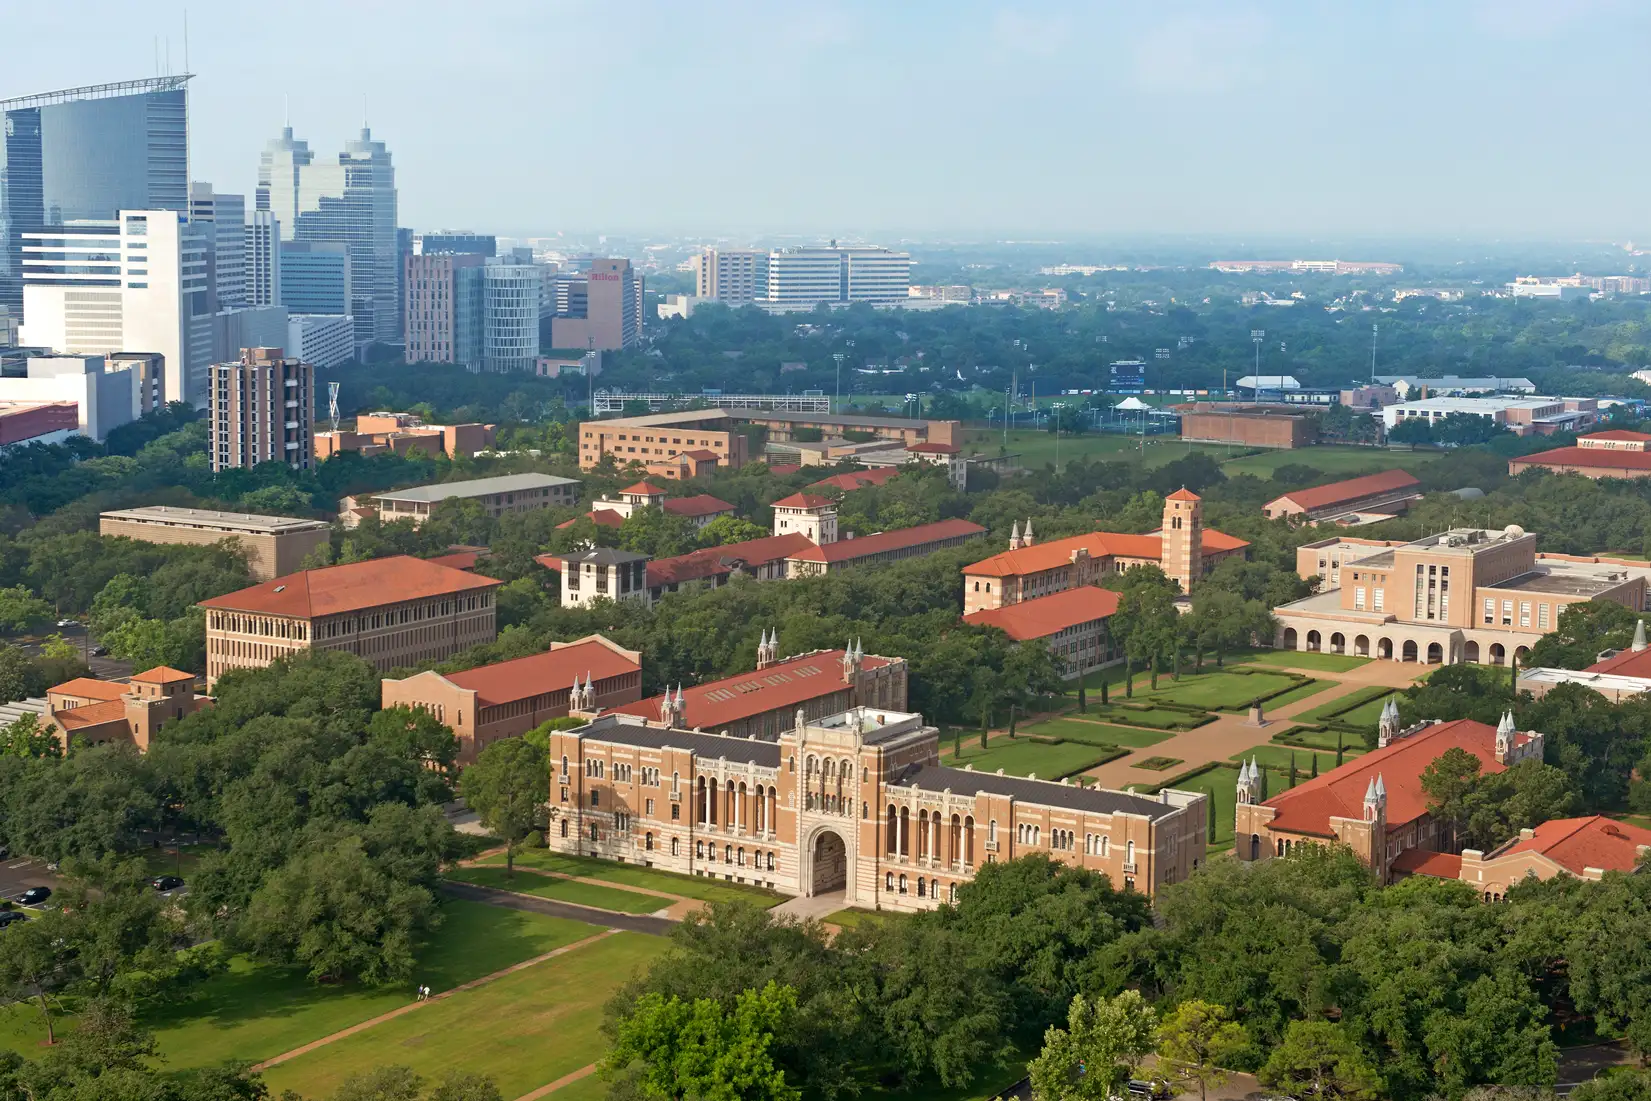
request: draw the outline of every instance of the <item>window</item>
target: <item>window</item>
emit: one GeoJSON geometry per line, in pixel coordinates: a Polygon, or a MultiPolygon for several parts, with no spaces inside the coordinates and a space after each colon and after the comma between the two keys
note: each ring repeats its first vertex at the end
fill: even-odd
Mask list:
{"type": "Polygon", "coordinates": [[[1520,602],[1519,621],[1519,626],[1527,628],[1531,626],[1531,603],[1527,601],[1520,602]]]}
{"type": "Polygon", "coordinates": [[[671,855],[675,857],[680,855],[680,839],[675,837],[671,838],[671,855]]]}
{"type": "Polygon", "coordinates": [[[1506,626],[1511,626],[1513,622],[1513,601],[1509,599],[1502,601],[1501,618],[1501,625],[1506,626]]]}
{"type": "Polygon", "coordinates": [[[560,802],[566,804],[569,800],[569,790],[566,786],[560,787],[560,802]]]}
{"type": "Polygon", "coordinates": [[[599,791],[593,789],[590,793],[590,806],[595,807],[599,806],[599,791]]]}
{"type": "Polygon", "coordinates": [[[670,817],[672,821],[676,821],[680,820],[680,815],[681,809],[680,804],[673,803],[671,807],[671,812],[670,817]]]}
{"type": "Polygon", "coordinates": [[[1384,589],[1379,587],[1373,590],[1373,601],[1372,610],[1377,611],[1382,611],[1384,607],[1384,589]]]}
{"type": "Polygon", "coordinates": [[[1364,610],[1366,601],[1366,589],[1362,586],[1357,586],[1354,590],[1354,606],[1355,610],[1364,610]]]}
{"type": "Polygon", "coordinates": [[[615,813],[614,822],[616,830],[623,832],[629,830],[631,822],[631,817],[628,813],[615,813]]]}
{"type": "Polygon", "coordinates": [[[894,874],[889,871],[886,875],[885,890],[892,892],[894,889],[894,874]]]}
{"type": "Polygon", "coordinates": [[[990,820],[988,827],[988,842],[996,844],[998,837],[998,825],[996,820],[990,820]]]}
{"type": "Polygon", "coordinates": [[[652,818],[655,814],[655,801],[651,798],[645,800],[645,813],[647,817],[652,818]]]}
{"type": "Polygon", "coordinates": [[[1542,603],[1538,605],[1538,627],[1542,630],[1548,630],[1550,622],[1550,605],[1546,603],[1542,603]]]}
{"type": "Polygon", "coordinates": [[[1484,603],[1483,622],[1487,625],[1493,624],[1495,617],[1495,600],[1492,598],[1485,598],[1484,603]]]}
{"type": "Polygon", "coordinates": [[[599,827],[597,823],[594,822],[590,824],[590,841],[595,842],[600,840],[599,831],[599,827]]]}
{"type": "Polygon", "coordinates": [[[703,843],[699,841],[695,841],[695,859],[703,859],[703,843]]]}

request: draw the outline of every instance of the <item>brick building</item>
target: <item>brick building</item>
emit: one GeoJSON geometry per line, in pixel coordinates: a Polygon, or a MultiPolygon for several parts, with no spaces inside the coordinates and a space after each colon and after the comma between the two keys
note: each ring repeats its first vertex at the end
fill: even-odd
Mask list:
{"type": "Polygon", "coordinates": [[[1554,473],[1571,473],[1594,479],[1608,478],[1637,479],[1651,476],[1651,435],[1627,430],[1610,430],[1580,437],[1575,446],[1559,448],[1510,459],[1508,465],[1509,475],[1516,475],[1529,470],[1544,470],[1554,473]]]}
{"type": "Polygon", "coordinates": [[[1379,473],[1289,492],[1263,505],[1263,514],[1269,518],[1302,517],[1311,522],[1354,523],[1371,522],[1401,514],[1422,497],[1419,480],[1402,470],[1391,470],[1379,473]]]}
{"type": "Polygon", "coordinates": [[[1478,891],[1486,902],[1502,900],[1510,888],[1530,879],[1546,880],[1562,875],[1592,881],[1601,880],[1607,872],[1633,873],[1651,849],[1651,830],[1596,815],[1575,818],[1551,820],[1533,828],[1522,829],[1519,835],[1487,853],[1469,848],[1455,854],[1410,850],[1394,860],[1392,870],[1396,876],[1421,875],[1463,881],[1478,891]]]}
{"type": "Polygon", "coordinates": [[[356,654],[382,670],[443,660],[497,637],[493,591],[501,582],[428,561],[401,555],[298,572],[205,601],[208,689],[225,673],[238,668],[264,668],[279,659],[307,649],[340,649],[356,654]]]}
{"type": "Polygon", "coordinates": [[[113,742],[133,744],[139,752],[146,752],[156,731],[163,725],[192,713],[211,701],[194,693],[196,675],[159,665],[135,675],[125,683],[80,677],[48,689],[48,724],[56,728],[62,749],[113,742]]]}
{"type": "Polygon", "coordinates": [[[476,501],[490,517],[549,507],[572,505],[576,501],[581,482],[577,480],[536,473],[523,473],[435,484],[373,494],[369,500],[384,523],[408,518],[417,527],[443,502],[454,499],[476,501]]]}
{"type": "Polygon", "coordinates": [[[474,422],[449,425],[427,424],[419,417],[411,413],[379,412],[357,416],[353,430],[318,432],[314,438],[315,455],[319,461],[345,451],[355,451],[367,456],[390,453],[407,455],[416,450],[431,456],[443,454],[450,458],[469,457],[492,447],[495,443],[496,425],[474,422]]]}
{"type": "Polygon", "coordinates": [[[714,409],[656,414],[583,422],[579,426],[579,460],[581,469],[593,469],[609,454],[620,466],[633,461],[643,464],[667,461],[688,452],[709,451],[715,455],[720,465],[736,469],[748,461],[748,439],[738,431],[739,423],[728,410],[714,409]]]}
{"type": "Polygon", "coordinates": [[[1196,402],[1173,407],[1181,415],[1181,437],[1193,441],[1227,443],[1245,446],[1287,449],[1305,447],[1317,442],[1318,434],[1317,418],[1288,406],[1196,402]]]}
{"type": "Polygon", "coordinates": [[[1118,609],[1119,594],[1090,584],[992,609],[983,609],[964,615],[962,620],[973,625],[998,627],[1016,642],[1039,641],[1044,643],[1069,679],[1123,660],[1111,637],[1108,622],[1118,609]]]}
{"type": "Polygon", "coordinates": [[[245,552],[251,577],[262,581],[298,570],[305,558],[330,541],[330,525],[322,521],[167,506],[147,506],[100,513],[100,535],[167,545],[209,545],[232,539],[245,552]]]}

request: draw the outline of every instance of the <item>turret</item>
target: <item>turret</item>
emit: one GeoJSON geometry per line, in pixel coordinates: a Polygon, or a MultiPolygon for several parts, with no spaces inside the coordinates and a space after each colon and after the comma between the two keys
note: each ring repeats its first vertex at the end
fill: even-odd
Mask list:
{"type": "Polygon", "coordinates": [[[771,635],[765,631],[761,633],[759,645],[757,651],[757,669],[761,670],[776,662],[777,637],[777,627],[771,635]]]}
{"type": "Polygon", "coordinates": [[[1252,762],[1241,762],[1237,785],[1237,803],[1241,805],[1252,805],[1260,801],[1260,781],[1259,770],[1252,757],[1252,762]]]}
{"type": "Polygon", "coordinates": [[[1632,652],[1644,652],[1647,648],[1647,642],[1645,624],[1644,620],[1642,619],[1637,621],[1635,631],[1631,645],[1632,652]]]}
{"type": "Polygon", "coordinates": [[[1025,523],[1022,538],[1022,547],[1029,547],[1033,545],[1034,541],[1034,537],[1032,520],[1028,518],[1025,523]]]}
{"type": "Polygon", "coordinates": [[[1400,734],[1400,718],[1396,699],[1390,696],[1382,711],[1378,725],[1378,747],[1385,747],[1400,734]]]}
{"type": "Polygon", "coordinates": [[[1511,710],[1507,710],[1504,714],[1497,728],[1494,746],[1495,760],[1505,765],[1512,762],[1517,736],[1517,732],[1511,710]]]}
{"type": "Polygon", "coordinates": [[[1022,544],[1019,521],[1013,524],[1008,546],[1011,551],[1020,549],[1022,544]]]}
{"type": "Polygon", "coordinates": [[[1384,824],[1387,800],[1387,794],[1382,774],[1379,775],[1368,783],[1363,805],[1365,821],[1384,824]]]}
{"type": "Polygon", "coordinates": [[[851,640],[845,650],[842,662],[844,684],[857,685],[863,657],[863,649],[856,640],[851,640]]]}

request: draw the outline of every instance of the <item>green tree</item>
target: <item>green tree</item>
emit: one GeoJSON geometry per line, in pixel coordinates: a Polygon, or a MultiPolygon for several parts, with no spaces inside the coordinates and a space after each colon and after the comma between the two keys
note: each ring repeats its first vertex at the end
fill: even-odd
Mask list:
{"type": "Polygon", "coordinates": [[[698,538],[700,545],[708,547],[748,541],[763,538],[770,534],[769,530],[759,525],[733,515],[723,515],[711,521],[699,530],[698,538]]]}
{"type": "Polygon", "coordinates": [[[1626,649],[1632,642],[1639,614],[1621,604],[1607,600],[1590,600],[1567,605],[1560,613],[1554,630],[1541,636],[1533,645],[1523,664],[1528,668],[1554,668],[1581,669],[1596,662],[1602,651],[1626,649]]]}
{"type": "Polygon", "coordinates": [[[0,644],[0,696],[7,702],[25,699],[40,694],[46,687],[37,665],[20,647],[8,644],[0,644]]]}
{"type": "Polygon", "coordinates": [[[613,1047],[602,1063],[609,1075],[628,1074],[637,1094],[653,1101],[681,1101],[688,1098],[725,1098],[731,1101],[797,1101],[802,1091],[790,1084],[771,1052],[777,1035],[785,1032],[798,1008],[795,990],[771,982],[760,989],[740,992],[730,1013],[712,999],[683,1000],[654,993],[643,995],[617,1023],[613,1047]]]}
{"type": "Polygon", "coordinates": [[[1227,1070],[1249,1047],[1249,1038],[1242,1026],[1232,1020],[1225,1007],[1194,999],[1179,1004],[1160,1024],[1158,1035],[1159,1065],[1184,1087],[1196,1084],[1201,1098],[1206,1098],[1209,1088],[1219,1088],[1227,1082],[1227,1070]]]}
{"type": "Polygon", "coordinates": [[[32,919],[8,928],[0,939],[0,986],[8,990],[14,1000],[32,1002],[39,1010],[46,1032],[47,1044],[55,1043],[54,1011],[62,1009],[56,992],[59,974],[71,960],[72,949],[64,932],[65,919],[60,911],[48,911],[35,915],[32,919]]]}
{"type": "Polygon", "coordinates": [[[61,745],[49,728],[42,728],[39,718],[36,714],[29,712],[0,727],[0,755],[30,758],[61,755],[61,745]]]}
{"type": "MultiPolygon", "coordinates": [[[[522,739],[511,738],[494,742],[483,749],[474,763],[463,771],[460,781],[460,793],[485,826],[506,843],[507,874],[513,875],[514,854],[528,833],[544,829],[545,805],[549,798],[549,762],[544,750],[522,739]]],[[[564,782],[570,782],[570,777],[559,777],[564,782]]]]}
{"type": "Polygon", "coordinates": [[[360,1072],[346,1078],[332,1095],[330,1101],[419,1101],[423,1079],[408,1067],[400,1065],[383,1065],[368,1071],[360,1072]]]}
{"type": "Polygon", "coordinates": [[[50,622],[54,616],[51,604],[41,599],[25,586],[18,585],[0,589],[0,630],[19,633],[28,631],[50,622]]]}
{"type": "Polygon", "coordinates": [[[1321,1020],[1303,1020],[1290,1022],[1282,1040],[1256,1075],[1264,1086],[1277,1089],[1300,1101],[1372,1101],[1381,1095],[1382,1081],[1370,1059],[1336,1024],[1321,1020]]]}
{"type": "Polygon", "coordinates": [[[1112,998],[1093,1001],[1080,994],[1073,997],[1065,1029],[1053,1026],[1046,1032],[1041,1053],[1027,1064],[1034,1101],[1109,1101],[1122,1095],[1140,1062],[1154,1050],[1157,1025],[1156,1013],[1137,991],[1129,990],[1112,998]]]}

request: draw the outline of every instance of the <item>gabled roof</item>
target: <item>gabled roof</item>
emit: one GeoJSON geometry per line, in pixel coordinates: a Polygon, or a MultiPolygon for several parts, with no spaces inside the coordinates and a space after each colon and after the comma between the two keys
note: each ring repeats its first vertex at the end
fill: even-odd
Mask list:
{"type": "Polygon", "coordinates": [[[975,625],[999,627],[1016,641],[1044,638],[1067,628],[1109,617],[1117,612],[1120,596],[1115,592],[1087,585],[993,609],[977,611],[963,616],[964,622],[975,625]]]}
{"type": "Polygon", "coordinates": [[[709,461],[720,462],[721,456],[713,450],[701,448],[681,452],[678,457],[684,457],[702,461],[709,461]]]}
{"type": "Polygon", "coordinates": [[[880,485],[900,475],[898,468],[888,467],[870,470],[849,472],[836,474],[811,484],[808,489],[834,488],[849,492],[871,485],[880,485]]]}
{"type": "Polygon", "coordinates": [[[1525,852],[1541,853],[1579,877],[1588,867],[1607,871],[1632,871],[1638,863],[1640,846],[1651,846],[1651,830],[1596,815],[1548,821],[1536,827],[1529,838],[1521,837],[1490,854],[1495,857],[1525,852]]]}
{"type": "Polygon", "coordinates": [[[482,552],[474,551],[458,551],[431,557],[424,560],[455,569],[467,571],[473,571],[482,552]]]}
{"type": "Polygon", "coordinates": [[[774,502],[772,507],[781,508],[816,509],[826,507],[834,507],[835,502],[831,499],[822,495],[799,492],[774,502]]]}
{"type": "Polygon", "coordinates": [[[302,571],[200,602],[200,607],[304,618],[339,614],[392,604],[494,588],[502,582],[405,555],[393,556],[302,571]]]}
{"type": "Polygon", "coordinates": [[[661,487],[653,485],[644,481],[635,484],[620,491],[622,495],[664,496],[667,491],[661,487]]]}
{"type": "Polygon", "coordinates": [[[1178,501],[1190,501],[1194,502],[1202,500],[1200,496],[1183,487],[1182,488],[1169,494],[1166,499],[1178,501]]]}
{"type": "MultiPolygon", "coordinates": [[[[719,729],[752,716],[779,709],[790,709],[811,700],[849,689],[842,674],[843,649],[822,651],[781,661],[762,670],[684,688],[685,726],[715,732],[719,729]]],[[[661,695],[615,708],[616,712],[658,720],[661,715],[661,695]]],[[[863,669],[875,669],[890,664],[892,659],[868,654],[862,660],[863,669]]]]}
{"type": "Polygon", "coordinates": [[[182,681],[192,682],[196,680],[196,675],[173,668],[164,666],[157,666],[133,676],[129,679],[134,682],[162,684],[175,683],[182,681]]]}
{"type": "Polygon", "coordinates": [[[1633,442],[1651,442],[1651,434],[1623,429],[1612,429],[1580,435],[1579,439],[1633,442]]]}
{"type": "Polygon", "coordinates": [[[960,454],[961,448],[956,445],[937,442],[921,442],[906,446],[904,450],[914,453],[937,454],[960,454]]]}
{"type": "Polygon", "coordinates": [[[1480,760],[1483,775],[1499,773],[1506,767],[1495,758],[1495,728],[1469,719],[1433,724],[1265,800],[1278,811],[1269,825],[1272,830],[1326,837],[1333,836],[1330,818],[1362,819],[1365,791],[1380,776],[1387,792],[1387,826],[1390,833],[1426,813],[1429,799],[1421,784],[1422,773],[1435,760],[1451,748],[1461,748],[1480,760]]]}
{"type": "Polygon", "coordinates": [[[87,677],[78,677],[52,687],[47,692],[103,701],[119,700],[126,695],[127,689],[124,684],[87,677]]]}
{"type": "Polygon", "coordinates": [[[1651,678],[1651,649],[1636,651],[1630,648],[1587,667],[1585,673],[1606,673],[1629,677],[1651,678]]]}
{"type": "Polygon", "coordinates": [[[1569,446],[1511,459],[1511,463],[1541,466],[1576,466],[1644,473],[1651,470],[1651,452],[1635,450],[1598,448],[1586,448],[1569,446]]]}
{"type": "MultiPolygon", "coordinates": [[[[1032,574],[1066,565],[1075,551],[1083,548],[1095,560],[1109,557],[1148,560],[1162,560],[1162,537],[1160,531],[1145,535],[1104,532],[1094,532],[1004,552],[964,567],[964,575],[1004,577],[1032,574]]],[[[1202,546],[1206,552],[1225,552],[1249,546],[1248,542],[1206,527],[1202,533],[1202,546]]]]}
{"type": "Polygon", "coordinates": [[[987,794],[1011,797],[1018,802],[1075,811],[1109,815],[1122,814],[1134,815],[1157,821],[1175,813],[1182,808],[1151,796],[1100,788],[941,766],[925,765],[898,780],[897,784],[935,793],[947,791],[969,797],[987,794]]]}
{"type": "Polygon", "coordinates": [[[1378,495],[1410,489],[1419,485],[1419,480],[1402,470],[1390,470],[1379,473],[1289,492],[1268,503],[1265,507],[1270,509],[1282,502],[1288,502],[1305,511],[1335,507],[1378,495]]]}
{"type": "Polygon", "coordinates": [[[926,543],[985,534],[987,529],[968,520],[951,519],[852,539],[843,539],[821,546],[812,545],[787,557],[794,560],[833,563],[848,562],[886,552],[920,545],[926,543]]]}
{"type": "Polygon", "coordinates": [[[1421,875],[1437,878],[1459,880],[1463,861],[1461,855],[1431,851],[1419,848],[1413,848],[1404,851],[1392,861],[1390,867],[1393,872],[1421,875]]]}
{"type": "Polygon", "coordinates": [[[801,464],[797,463],[771,463],[767,465],[770,473],[777,476],[795,473],[801,469],[801,464]]]}
{"type": "Polygon", "coordinates": [[[51,720],[66,732],[115,721],[125,721],[126,717],[125,704],[124,700],[112,700],[52,712],[51,720]]]}
{"type": "Polygon", "coordinates": [[[685,554],[651,561],[647,567],[647,582],[650,587],[674,584],[729,574],[739,567],[756,568],[784,559],[815,544],[800,533],[790,533],[690,551],[685,554]]]}
{"type": "Polygon", "coordinates": [[[666,500],[663,505],[664,512],[686,517],[693,517],[733,512],[736,506],[708,494],[697,495],[666,500]]]}
{"type": "Polygon", "coordinates": [[[640,662],[618,646],[593,636],[574,643],[522,658],[482,666],[458,673],[438,674],[459,688],[476,691],[479,706],[495,706],[555,691],[570,689],[575,679],[590,675],[598,682],[623,674],[640,672],[640,662]]]}

